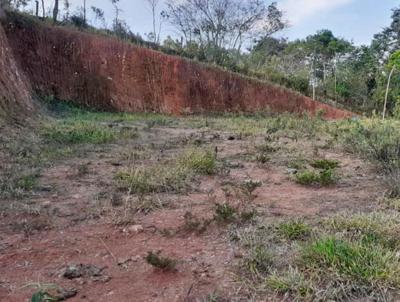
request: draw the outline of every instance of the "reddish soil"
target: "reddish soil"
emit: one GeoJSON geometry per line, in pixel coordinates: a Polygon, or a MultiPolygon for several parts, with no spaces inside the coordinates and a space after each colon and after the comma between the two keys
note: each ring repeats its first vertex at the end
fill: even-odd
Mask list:
{"type": "Polygon", "coordinates": [[[18,121],[19,123],[26,117],[26,113],[32,111],[33,107],[30,97],[29,89],[23,76],[19,71],[8,43],[7,38],[3,30],[0,24],[0,123],[3,119],[9,123],[18,121]]]}
{"type": "MultiPolygon", "coordinates": [[[[262,186],[256,190],[252,201],[248,200],[255,208],[260,216],[272,219],[277,216],[284,217],[322,216],[348,209],[364,210],[369,208],[378,195],[380,183],[366,163],[338,151],[321,149],[318,156],[339,159],[341,163],[339,170],[341,178],[338,184],[326,188],[306,187],[295,184],[287,173],[288,145],[274,155],[272,161],[265,165],[243,159],[243,154],[252,150],[258,139],[249,139],[229,141],[227,133],[219,133],[219,138],[211,142],[219,149],[219,158],[238,164],[230,173],[201,178],[199,183],[188,195],[162,194],[152,196],[167,204],[150,212],[133,214],[123,207],[113,207],[108,204],[114,189],[112,179],[116,172],[128,164],[125,154],[140,146],[148,149],[153,161],[157,161],[168,153],[177,153],[182,146],[179,142],[200,134],[200,130],[183,130],[163,128],[155,128],[142,135],[139,141],[108,146],[71,159],[57,162],[44,171],[39,184],[44,188],[27,200],[11,200],[7,202],[24,204],[23,211],[4,211],[0,224],[0,300],[10,302],[27,301],[34,289],[25,286],[31,282],[54,283],[65,288],[74,288],[78,290],[77,296],[67,301],[105,301],[110,302],[133,301],[199,301],[215,291],[230,301],[240,297],[240,287],[236,280],[237,266],[241,258],[240,251],[229,239],[229,226],[213,223],[201,234],[184,230],[184,214],[189,211],[198,218],[213,218],[215,202],[242,203],[233,195],[228,196],[223,189],[227,182],[238,183],[249,178],[262,181],[262,186]],[[70,264],[91,264],[104,269],[102,278],[85,277],[71,280],[60,277],[62,269],[70,264]],[[165,272],[152,268],[144,259],[147,252],[158,250],[164,255],[178,260],[177,272],[165,272]],[[128,225],[116,225],[116,218],[122,217],[127,210],[132,220],[128,225]],[[177,141],[175,148],[160,152],[162,143],[177,141]],[[88,172],[82,176],[77,172],[82,164],[88,165],[88,172]],[[131,225],[140,225],[144,230],[136,232],[131,225]],[[25,228],[19,225],[25,220],[25,228]]],[[[308,141],[299,144],[303,153],[311,156],[311,147],[308,141]]],[[[134,198],[124,194],[121,199],[134,198]]]]}
{"type": "Polygon", "coordinates": [[[61,99],[69,100],[100,109],[130,112],[145,111],[180,114],[184,113],[237,111],[250,112],[270,111],[279,112],[307,113],[314,115],[323,111],[326,118],[332,119],[352,117],[352,113],[323,104],[284,88],[271,84],[244,77],[236,74],[151,50],[134,46],[113,38],[80,32],[72,29],[41,25],[30,20],[18,19],[8,22],[5,26],[8,38],[19,64],[28,77],[35,91],[45,96],[53,95],[61,99]]]}

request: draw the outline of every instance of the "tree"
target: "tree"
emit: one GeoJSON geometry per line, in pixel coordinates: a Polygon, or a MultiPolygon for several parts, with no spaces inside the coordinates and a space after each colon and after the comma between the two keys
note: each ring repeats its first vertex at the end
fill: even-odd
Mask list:
{"type": "Polygon", "coordinates": [[[70,12],[69,13],[70,8],[70,4],[69,0],[64,0],[64,4],[65,16],[64,15],[65,20],[69,20],[69,16],[70,12]]]}
{"type": "Polygon", "coordinates": [[[170,23],[181,33],[185,40],[186,45],[195,42],[206,49],[211,61],[217,62],[224,52],[223,50],[235,49],[239,55],[242,46],[246,43],[251,43],[258,38],[268,36],[284,28],[286,24],[283,20],[283,14],[277,7],[275,2],[267,6],[265,1],[253,0],[167,0],[167,11],[170,23]]]}
{"type": "Polygon", "coordinates": [[[388,78],[386,90],[385,97],[383,112],[382,117],[383,115],[383,120],[385,119],[386,115],[387,105],[388,97],[391,81],[393,74],[396,70],[400,70],[400,50],[399,50],[395,52],[390,56],[389,61],[387,66],[390,70],[388,78]]]}
{"type": "Polygon", "coordinates": [[[86,11],[86,0],[83,0],[83,18],[85,26],[87,24],[86,11]]]}
{"type": "Polygon", "coordinates": [[[53,13],[53,22],[56,23],[57,21],[57,19],[59,11],[59,0],[55,0],[54,4],[53,13]]]}
{"type": "Polygon", "coordinates": [[[104,12],[103,10],[97,7],[93,6],[91,6],[91,9],[95,16],[95,19],[96,21],[99,20],[104,24],[102,25],[105,25],[105,21],[104,12]]]}
{"type": "Polygon", "coordinates": [[[159,38],[157,34],[156,25],[156,11],[158,6],[160,2],[160,0],[146,0],[147,3],[150,7],[152,14],[153,30],[152,34],[153,42],[155,43],[159,42],[159,38]]]}
{"type": "Polygon", "coordinates": [[[118,4],[120,0],[110,0],[112,4],[114,7],[115,13],[115,17],[113,23],[113,27],[118,27],[119,21],[119,15],[122,10],[118,7],[118,4]]]}
{"type": "Polygon", "coordinates": [[[45,9],[45,4],[44,0],[40,1],[42,2],[42,16],[44,20],[46,16],[45,9]]]}

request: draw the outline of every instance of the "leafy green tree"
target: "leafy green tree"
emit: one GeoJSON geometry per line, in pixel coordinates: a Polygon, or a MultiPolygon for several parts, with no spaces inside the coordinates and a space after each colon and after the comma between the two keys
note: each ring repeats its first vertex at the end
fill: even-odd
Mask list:
{"type": "Polygon", "coordinates": [[[383,119],[385,119],[386,115],[387,106],[388,98],[389,91],[392,77],[394,73],[396,70],[400,70],[400,50],[399,50],[395,52],[390,56],[387,66],[390,71],[388,77],[386,90],[385,97],[383,112],[383,119]]]}

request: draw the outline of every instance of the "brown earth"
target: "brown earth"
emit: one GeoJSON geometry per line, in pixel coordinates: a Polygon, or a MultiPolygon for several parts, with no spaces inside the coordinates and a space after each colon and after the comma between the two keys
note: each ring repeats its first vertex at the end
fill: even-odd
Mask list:
{"type": "Polygon", "coordinates": [[[238,270],[242,256],[241,251],[230,238],[236,227],[212,222],[202,234],[186,229],[184,216],[188,212],[200,219],[213,218],[215,203],[229,202],[233,207],[245,203],[256,210],[260,218],[272,221],[277,217],[320,217],[347,210],[366,211],[372,207],[381,190],[381,184],[371,166],[361,160],[335,149],[326,149],[323,141],[317,142],[318,155],[314,144],[307,139],[296,140],[280,139],[278,145],[280,150],[271,155],[271,161],[266,164],[255,163],[248,155],[254,155],[256,145],[263,141],[263,137],[252,137],[230,140],[231,133],[210,131],[182,126],[172,128],[164,127],[145,129],[141,124],[133,123],[140,130],[140,138],[105,146],[91,147],[69,159],[59,160],[43,171],[38,189],[27,200],[8,200],[11,209],[1,211],[0,232],[0,301],[15,302],[26,301],[35,289],[26,285],[37,282],[41,284],[56,284],[67,289],[75,288],[79,293],[68,301],[118,302],[127,301],[213,301],[204,299],[210,294],[215,293],[229,301],[249,301],[241,291],[238,270]],[[132,212],[128,205],[138,203],[137,196],[124,193],[119,197],[124,203],[110,205],[115,187],[113,181],[115,173],[127,167],[160,163],[167,157],[173,157],[200,140],[208,147],[217,147],[219,160],[232,166],[229,173],[219,173],[214,176],[201,177],[187,194],[153,194],[147,198],[160,201],[160,206],[144,212],[132,212]],[[302,186],[295,183],[287,171],[288,160],[297,156],[299,151],[306,158],[327,158],[340,160],[339,174],[341,178],[338,184],[323,188],[302,186]],[[104,269],[101,277],[85,277],[69,280],[61,276],[63,269],[67,266],[80,263],[93,265],[104,269]],[[144,259],[147,252],[161,250],[163,255],[178,260],[177,272],[165,272],[152,268],[144,259]],[[253,198],[244,200],[234,193],[236,185],[249,178],[263,183],[255,192],[253,198]],[[78,172],[83,165],[88,167],[85,173],[78,172]]]}
{"type": "Polygon", "coordinates": [[[252,112],[264,111],[301,113],[305,112],[314,115],[321,111],[325,113],[325,117],[331,119],[351,117],[353,113],[337,109],[276,85],[248,78],[181,58],[167,55],[148,49],[138,47],[113,38],[80,32],[72,29],[45,25],[20,17],[6,22],[5,27],[8,38],[19,64],[28,77],[35,91],[45,96],[53,95],[60,99],[69,100],[99,109],[132,112],[146,111],[179,114],[186,113],[235,111],[252,112]]]}
{"type": "MultiPolygon", "coordinates": [[[[18,69],[11,49],[9,45],[5,34],[1,25],[0,26],[0,122],[14,123],[23,121],[27,114],[33,110],[33,105],[30,96],[29,88],[24,77],[18,69]]],[[[0,11],[0,19],[2,14],[0,11]]]]}

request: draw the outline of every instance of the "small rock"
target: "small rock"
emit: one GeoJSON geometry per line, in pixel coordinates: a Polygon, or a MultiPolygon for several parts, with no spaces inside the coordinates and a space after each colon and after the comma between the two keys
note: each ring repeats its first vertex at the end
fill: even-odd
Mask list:
{"type": "Polygon", "coordinates": [[[52,186],[48,185],[44,185],[40,186],[38,190],[44,192],[51,192],[52,190],[52,186]]]}
{"type": "Polygon", "coordinates": [[[298,170],[297,169],[289,168],[288,167],[287,172],[288,174],[292,174],[293,175],[298,173],[298,170]]]}
{"type": "Polygon", "coordinates": [[[62,289],[58,289],[57,297],[57,301],[63,301],[72,298],[76,296],[78,292],[76,289],[66,289],[60,288],[62,289]]]}
{"type": "Polygon", "coordinates": [[[96,277],[92,279],[93,281],[98,282],[106,283],[110,281],[111,279],[111,277],[109,276],[98,276],[100,277],[96,277]]]}
{"type": "Polygon", "coordinates": [[[136,234],[140,233],[144,231],[144,229],[142,225],[134,225],[127,228],[124,228],[123,231],[125,233],[132,233],[136,234]]]}
{"type": "Polygon", "coordinates": [[[64,271],[62,275],[62,277],[69,279],[74,279],[84,277],[97,277],[102,276],[102,273],[103,269],[90,264],[88,265],[80,264],[78,265],[71,265],[67,267],[64,271]]]}
{"type": "Polygon", "coordinates": [[[243,253],[242,253],[239,251],[234,251],[234,257],[237,258],[243,258],[244,257],[243,253]]]}
{"type": "Polygon", "coordinates": [[[42,206],[47,208],[48,207],[52,206],[51,205],[51,201],[46,201],[42,203],[42,206]]]}

